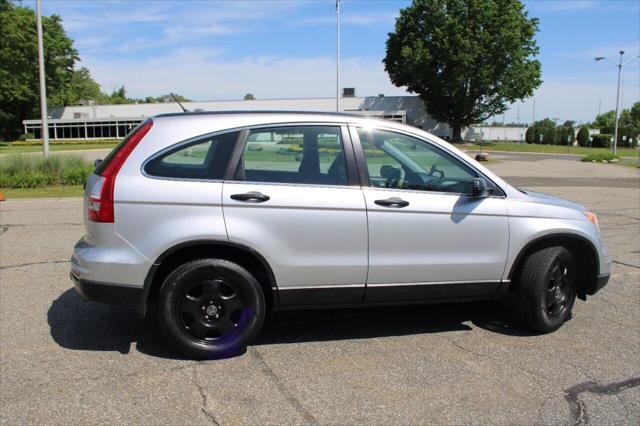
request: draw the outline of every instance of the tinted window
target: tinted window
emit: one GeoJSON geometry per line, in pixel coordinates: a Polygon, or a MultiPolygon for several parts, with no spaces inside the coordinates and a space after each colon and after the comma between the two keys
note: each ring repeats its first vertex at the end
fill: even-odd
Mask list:
{"type": "Polygon", "coordinates": [[[145,167],[146,173],[153,176],[173,178],[208,179],[223,179],[230,156],[238,136],[238,131],[221,135],[207,137],[195,142],[175,148],[148,162],[145,167]]]}
{"type": "Polygon", "coordinates": [[[299,127],[285,127],[253,130],[249,133],[240,164],[235,179],[256,182],[313,184],[332,185],[347,185],[347,175],[341,135],[339,127],[317,126],[303,126],[299,127]]]}
{"type": "Polygon", "coordinates": [[[471,193],[471,180],[477,176],[473,170],[443,151],[422,140],[408,136],[387,131],[358,129],[358,133],[364,153],[368,171],[370,185],[377,187],[461,193],[471,193]]]}

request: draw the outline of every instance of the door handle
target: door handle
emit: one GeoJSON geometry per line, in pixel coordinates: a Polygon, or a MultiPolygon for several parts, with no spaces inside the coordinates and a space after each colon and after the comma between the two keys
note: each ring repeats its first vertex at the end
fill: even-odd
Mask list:
{"type": "Polygon", "coordinates": [[[252,191],[247,193],[235,194],[231,195],[230,198],[239,201],[254,203],[260,203],[268,201],[270,197],[259,192],[252,191]]]}
{"type": "Polygon", "coordinates": [[[391,197],[391,198],[379,200],[374,200],[375,204],[382,206],[388,207],[399,208],[403,208],[409,205],[410,204],[409,202],[396,197],[391,197]]]}

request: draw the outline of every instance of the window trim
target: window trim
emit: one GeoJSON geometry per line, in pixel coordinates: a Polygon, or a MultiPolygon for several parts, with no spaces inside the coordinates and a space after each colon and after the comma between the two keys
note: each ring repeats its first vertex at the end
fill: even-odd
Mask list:
{"type": "MultiPolygon", "coordinates": [[[[437,153],[442,155],[454,162],[462,164],[464,168],[475,173],[477,177],[480,177],[492,183],[496,188],[498,193],[491,194],[489,198],[506,198],[506,191],[492,179],[487,176],[464,159],[452,153],[430,140],[420,136],[399,129],[380,126],[374,126],[366,129],[373,131],[381,131],[400,135],[418,140],[425,143],[437,153]]],[[[377,190],[396,191],[401,191],[415,193],[420,193],[461,196],[469,196],[469,194],[454,192],[437,191],[395,188],[379,188],[371,185],[366,159],[357,130],[366,127],[356,124],[350,124],[349,129],[355,152],[359,171],[360,181],[362,188],[372,188],[377,190]]]]}
{"type": "Polygon", "coordinates": [[[353,186],[361,187],[358,170],[356,164],[356,157],[354,151],[353,143],[347,123],[339,122],[287,122],[285,123],[272,123],[248,126],[244,127],[234,149],[230,159],[229,165],[224,177],[224,182],[235,183],[243,183],[261,185],[309,186],[320,187],[328,187],[345,188],[353,186]],[[343,154],[345,157],[345,165],[347,176],[347,180],[346,184],[340,185],[331,185],[315,183],[275,182],[245,181],[236,179],[235,175],[240,163],[241,158],[245,151],[248,137],[251,131],[274,128],[285,128],[288,127],[328,127],[339,128],[343,154]]]}

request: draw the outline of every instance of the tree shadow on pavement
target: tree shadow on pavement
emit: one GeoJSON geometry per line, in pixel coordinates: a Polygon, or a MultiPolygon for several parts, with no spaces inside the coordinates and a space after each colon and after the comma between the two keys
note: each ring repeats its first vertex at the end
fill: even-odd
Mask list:
{"type": "MultiPolygon", "coordinates": [[[[278,312],[272,314],[254,344],[261,345],[372,338],[470,330],[469,323],[489,331],[512,336],[528,336],[533,335],[516,325],[511,318],[511,314],[500,302],[469,302],[396,307],[278,312]]],[[[100,304],[84,300],[72,288],[59,295],[48,310],[48,321],[51,335],[57,344],[67,349],[93,351],[115,351],[125,354],[129,353],[131,345],[135,342],[137,351],[160,358],[185,359],[165,342],[156,324],[154,312],[146,318],[139,318],[133,308],[100,304]]]]}

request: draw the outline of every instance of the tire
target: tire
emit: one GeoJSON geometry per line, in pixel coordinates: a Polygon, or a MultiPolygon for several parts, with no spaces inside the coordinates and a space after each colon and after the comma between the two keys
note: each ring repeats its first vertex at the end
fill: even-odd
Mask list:
{"type": "Polygon", "coordinates": [[[565,322],[571,318],[571,311],[576,299],[576,267],[572,255],[565,247],[555,246],[541,249],[533,253],[526,259],[520,274],[516,295],[516,307],[521,320],[524,325],[538,332],[547,333],[555,331],[565,322]]]}
{"type": "Polygon", "coordinates": [[[259,332],[264,321],[266,308],[264,295],[259,284],[252,274],[238,264],[226,260],[209,258],[191,261],[180,266],[167,277],[160,290],[158,302],[158,321],[162,332],[167,341],[181,353],[193,359],[215,359],[231,357],[243,353],[259,332]]]}

